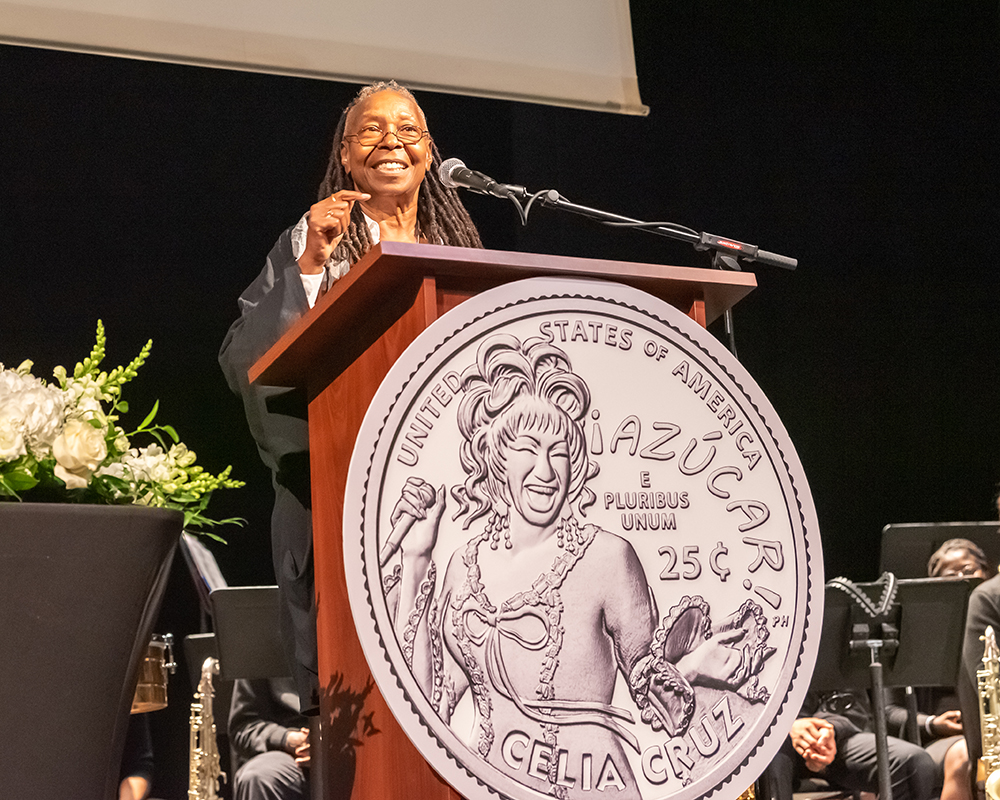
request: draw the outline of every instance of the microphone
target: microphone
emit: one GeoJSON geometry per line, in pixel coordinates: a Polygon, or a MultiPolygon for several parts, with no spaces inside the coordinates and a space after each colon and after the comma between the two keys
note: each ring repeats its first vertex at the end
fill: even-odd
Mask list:
{"type": "Polygon", "coordinates": [[[404,514],[397,521],[393,527],[389,537],[380,550],[379,557],[379,564],[381,568],[384,568],[388,562],[400,547],[402,541],[408,533],[415,521],[415,518],[408,514],[404,514]]]}
{"type": "Polygon", "coordinates": [[[513,188],[498,182],[483,173],[469,169],[459,158],[451,158],[441,163],[438,175],[443,185],[448,188],[465,188],[483,194],[505,199],[511,197],[513,188]]]}

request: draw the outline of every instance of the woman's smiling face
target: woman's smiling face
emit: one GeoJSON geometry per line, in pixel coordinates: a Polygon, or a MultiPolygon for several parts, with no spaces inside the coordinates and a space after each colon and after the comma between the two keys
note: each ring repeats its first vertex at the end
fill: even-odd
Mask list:
{"type": "Polygon", "coordinates": [[[525,521],[536,527],[545,527],[556,521],[566,499],[570,480],[570,461],[569,448],[564,435],[560,432],[543,429],[539,426],[528,426],[518,432],[503,453],[506,483],[512,506],[525,521]]]}
{"type": "Polygon", "coordinates": [[[413,99],[392,90],[384,90],[367,97],[350,110],[346,124],[345,137],[341,147],[341,162],[351,177],[357,190],[366,192],[375,197],[395,196],[416,199],[419,188],[432,161],[432,149],[429,134],[413,144],[402,144],[397,137],[398,131],[407,128],[427,129],[423,114],[413,99]],[[373,145],[361,145],[355,138],[361,130],[375,127],[384,133],[380,141],[373,145]]]}

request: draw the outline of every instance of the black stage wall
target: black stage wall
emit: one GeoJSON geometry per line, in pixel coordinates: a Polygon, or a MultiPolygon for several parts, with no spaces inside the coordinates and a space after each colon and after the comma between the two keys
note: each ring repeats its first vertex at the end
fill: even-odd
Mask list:
{"type": "MultiPolygon", "coordinates": [[[[929,2],[771,4],[729,0],[632,0],[639,82],[650,117],[636,118],[425,93],[420,98],[441,151],[497,178],[536,189],[555,188],[575,202],[650,220],[666,220],[752,242],[801,261],[795,273],[760,268],[758,290],[736,308],[738,354],[777,409],[800,453],[819,511],[828,575],[874,579],[880,528],[888,522],[986,519],[993,516],[1000,473],[1000,250],[998,4],[929,2]]],[[[128,391],[136,424],[158,397],[163,421],[171,422],[210,470],[232,463],[249,487],[217,495],[214,511],[246,517],[248,527],[228,530],[229,547],[214,547],[230,583],[271,582],[268,541],[269,481],[216,364],[216,352],[236,311],[236,297],[256,274],[274,238],[313,202],[339,109],[353,96],[355,86],[3,46],[0,57],[0,361],[11,367],[31,357],[40,376],[88,354],[98,317],[108,326],[110,366],[129,360],[150,337],[154,355],[128,391]]],[[[523,230],[509,204],[469,194],[467,203],[490,248],[707,266],[704,256],[666,238],[600,228],[581,218],[538,209],[523,230]]],[[[186,788],[186,681],[158,727],[159,795],[180,796],[186,788]]],[[[176,574],[160,628],[181,636],[198,626],[190,583],[176,574]]]]}

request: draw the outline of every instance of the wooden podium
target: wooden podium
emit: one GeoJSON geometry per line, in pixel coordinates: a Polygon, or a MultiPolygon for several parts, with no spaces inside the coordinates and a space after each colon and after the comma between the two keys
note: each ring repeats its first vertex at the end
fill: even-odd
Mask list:
{"type": "Polygon", "coordinates": [[[419,334],[440,316],[479,292],[515,280],[542,275],[611,280],[641,289],[677,307],[705,327],[755,288],[755,277],[748,273],[391,242],[378,244],[253,366],[249,374],[251,383],[300,388],[308,400],[321,706],[322,740],[317,766],[324,800],[401,800],[412,797],[449,799],[459,796],[434,773],[401,729],[375,685],[353,623],[344,571],[342,541],[342,516],[347,475],[353,447],[369,403],[393,363],[419,334]]]}

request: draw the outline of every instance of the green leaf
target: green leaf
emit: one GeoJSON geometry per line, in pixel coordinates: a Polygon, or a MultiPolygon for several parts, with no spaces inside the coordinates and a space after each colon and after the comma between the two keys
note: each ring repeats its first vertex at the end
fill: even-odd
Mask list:
{"type": "Polygon", "coordinates": [[[206,537],[221,543],[222,544],[228,544],[228,541],[220,536],[214,533],[209,531],[197,530],[189,530],[187,532],[206,537]]]}
{"type": "Polygon", "coordinates": [[[36,486],[40,481],[25,467],[22,466],[0,475],[0,480],[16,497],[16,493],[26,491],[36,486]]]}
{"type": "Polygon", "coordinates": [[[164,438],[161,434],[158,428],[151,428],[142,432],[144,432],[149,434],[154,437],[163,449],[165,450],[169,449],[164,438]]]}
{"type": "Polygon", "coordinates": [[[145,429],[153,420],[155,418],[158,411],[159,404],[159,400],[156,400],[152,409],[147,416],[140,425],[136,431],[141,431],[145,429]]]}

